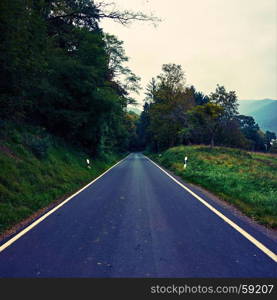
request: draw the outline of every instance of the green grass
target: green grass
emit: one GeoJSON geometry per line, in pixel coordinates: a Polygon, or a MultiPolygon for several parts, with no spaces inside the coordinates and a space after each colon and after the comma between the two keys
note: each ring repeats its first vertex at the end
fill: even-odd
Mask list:
{"type": "Polygon", "coordinates": [[[33,127],[17,127],[13,124],[5,124],[5,128],[0,128],[0,233],[28,217],[33,213],[65,195],[73,193],[96,177],[120,159],[122,156],[111,153],[106,154],[104,158],[90,159],[92,163],[90,170],[87,166],[86,160],[88,155],[76,148],[71,147],[60,140],[46,133],[42,129],[33,127]]]}
{"type": "Polygon", "coordinates": [[[242,150],[219,147],[212,148],[204,146],[178,146],[163,152],[161,156],[157,154],[147,154],[153,159],[161,165],[172,171],[187,181],[194,183],[207,189],[235,206],[247,215],[254,219],[258,222],[272,228],[277,228],[277,156],[273,155],[257,153],[249,153],[242,150]],[[185,156],[188,156],[188,161],[187,168],[183,170],[183,161],[185,156]]]}

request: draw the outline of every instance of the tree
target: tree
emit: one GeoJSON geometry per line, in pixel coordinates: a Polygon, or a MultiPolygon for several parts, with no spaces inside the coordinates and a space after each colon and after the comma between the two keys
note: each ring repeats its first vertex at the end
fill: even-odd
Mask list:
{"type": "Polygon", "coordinates": [[[211,93],[210,97],[209,97],[211,102],[220,105],[224,108],[224,114],[222,115],[223,119],[228,120],[229,120],[235,117],[238,113],[238,104],[237,97],[235,91],[226,92],[228,91],[226,91],[224,86],[217,85],[216,90],[215,92],[211,93]]]}
{"type": "Polygon", "coordinates": [[[157,102],[157,98],[158,86],[157,80],[153,77],[149,83],[147,84],[146,89],[145,95],[146,95],[145,101],[151,104],[152,103],[157,102]]]}
{"type": "Polygon", "coordinates": [[[39,125],[77,145],[83,147],[92,154],[97,154],[114,149],[126,152],[129,142],[126,108],[128,103],[134,103],[134,99],[130,98],[130,91],[139,91],[139,78],[124,64],[127,60],[123,45],[116,37],[109,35],[105,36],[99,25],[101,18],[110,18],[125,25],[135,20],[143,20],[154,21],[154,18],[138,13],[127,11],[121,12],[109,4],[88,0],[1,0],[0,5],[0,23],[1,29],[0,42],[0,77],[1,92],[0,99],[0,118],[39,125]]]}
{"type": "Polygon", "coordinates": [[[161,20],[153,15],[147,15],[142,12],[136,12],[128,10],[121,11],[116,7],[114,3],[108,3],[105,1],[79,0],[49,0],[44,2],[44,10],[45,14],[50,22],[57,22],[64,21],[70,24],[74,24],[79,27],[85,27],[94,30],[98,29],[98,23],[101,19],[108,18],[118,22],[123,25],[127,25],[134,21],[149,21],[155,24],[161,20]]]}
{"type": "Polygon", "coordinates": [[[151,145],[151,141],[150,122],[150,112],[149,114],[150,106],[152,104],[148,104],[147,101],[144,105],[144,107],[137,124],[138,147],[140,149],[144,149],[148,146],[151,145]]]}
{"type": "Polygon", "coordinates": [[[246,138],[241,129],[239,123],[236,119],[231,119],[223,123],[221,122],[220,126],[216,134],[215,140],[218,145],[226,146],[231,147],[235,147],[249,150],[250,148],[251,150],[251,142],[250,140],[246,138]]]}
{"type": "Polygon", "coordinates": [[[127,72],[126,67],[123,66],[124,63],[128,61],[128,58],[123,47],[123,41],[119,41],[115,36],[107,33],[105,33],[104,36],[105,46],[105,50],[107,55],[108,61],[108,66],[110,74],[109,79],[114,79],[114,78],[126,73],[127,72]]]}
{"type": "Polygon", "coordinates": [[[162,67],[162,72],[161,74],[157,76],[157,78],[159,82],[159,87],[158,98],[165,101],[169,100],[173,98],[178,94],[182,93],[184,91],[185,87],[185,75],[182,69],[181,65],[179,65],[170,63],[168,64],[164,64],[162,67]]]}
{"type": "Polygon", "coordinates": [[[243,133],[247,139],[251,141],[252,146],[251,147],[252,150],[265,150],[264,139],[261,132],[259,127],[256,123],[253,117],[249,116],[242,115],[238,115],[237,117],[236,115],[236,120],[239,122],[240,128],[243,133]]]}
{"type": "Polygon", "coordinates": [[[207,104],[196,106],[189,112],[189,119],[193,126],[197,128],[201,128],[201,130],[205,131],[205,132],[209,138],[210,142],[210,146],[213,147],[214,145],[214,141],[216,133],[220,126],[220,120],[224,112],[224,108],[221,106],[217,104],[213,103],[207,103],[207,104]]]}
{"type": "MultiPolygon", "coordinates": [[[[114,35],[104,34],[105,48],[108,60],[108,80],[113,81],[117,87],[122,89],[121,93],[127,96],[129,92],[134,92],[138,94],[141,88],[140,83],[140,77],[136,76],[125,64],[128,60],[128,58],[123,47],[123,42],[118,40],[114,35]]],[[[129,104],[136,104],[135,100],[129,97],[127,99],[129,104]]]]}
{"type": "Polygon", "coordinates": [[[194,95],[195,103],[197,105],[202,105],[208,103],[210,101],[209,97],[205,95],[201,92],[196,91],[195,87],[193,86],[191,86],[191,89],[194,95]]]}
{"type": "Polygon", "coordinates": [[[46,67],[47,39],[46,27],[44,22],[32,7],[32,1],[12,0],[0,0],[0,87],[1,91],[0,98],[0,118],[7,119],[11,119],[19,121],[25,119],[32,108],[33,104],[32,97],[33,89],[40,84],[40,79],[46,67]]]}
{"type": "Polygon", "coordinates": [[[94,1],[97,9],[99,10],[99,16],[100,20],[103,18],[108,18],[113,20],[125,26],[128,25],[134,21],[141,21],[146,22],[144,21],[152,22],[152,24],[156,26],[157,23],[161,21],[162,20],[156,17],[152,14],[148,15],[140,11],[135,12],[130,10],[126,10],[122,11],[116,8],[115,4],[114,2],[110,3],[108,3],[104,1],[94,1]]]}
{"type": "Polygon", "coordinates": [[[153,78],[147,86],[146,93],[146,99],[149,103],[149,129],[152,139],[151,143],[154,150],[159,151],[180,143],[181,143],[183,136],[182,128],[186,125],[186,112],[195,105],[192,89],[185,86],[185,75],[180,65],[172,64],[164,64],[162,67],[162,72],[155,78],[153,78]]]}
{"type": "Polygon", "coordinates": [[[131,151],[135,151],[140,148],[137,131],[138,121],[139,121],[139,117],[135,112],[129,111],[126,115],[126,127],[128,143],[128,150],[131,151]]]}

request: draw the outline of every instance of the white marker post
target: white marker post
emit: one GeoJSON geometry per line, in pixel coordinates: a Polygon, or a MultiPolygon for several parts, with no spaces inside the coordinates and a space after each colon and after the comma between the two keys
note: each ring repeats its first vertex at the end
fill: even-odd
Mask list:
{"type": "Polygon", "coordinates": [[[91,168],[90,165],[90,160],[89,159],[85,160],[87,161],[88,168],[90,169],[91,168]]]}
{"type": "Polygon", "coordinates": [[[187,156],[185,156],[184,161],[184,169],[186,169],[187,165],[187,158],[188,160],[187,156]]]}

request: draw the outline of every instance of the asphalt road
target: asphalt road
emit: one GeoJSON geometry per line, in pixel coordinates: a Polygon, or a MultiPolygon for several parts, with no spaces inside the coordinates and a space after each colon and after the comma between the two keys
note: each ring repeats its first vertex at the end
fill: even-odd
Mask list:
{"type": "MultiPolygon", "coordinates": [[[[175,182],[144,156],[134,152],[120,163],[29,231],[0,253],[0,277],[251,277],[276,277],[277,273],[276,263],[240,233],[175,182]]],[[[269,238],[238,218],[229,211],[217,205],[205,195],[200,196],[257,239],[272,251],[276,253],[276,244],[269,238]]]]}

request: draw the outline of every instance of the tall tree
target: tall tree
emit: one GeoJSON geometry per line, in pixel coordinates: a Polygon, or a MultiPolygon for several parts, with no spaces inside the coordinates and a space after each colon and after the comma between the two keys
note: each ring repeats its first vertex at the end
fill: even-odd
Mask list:
{"type": "Polygon", "coordinates": [[[150,112],[149,114],[150,106],[152,104],[148,104],[147,101],[144,105],[143,110],[141,114],[137,124],[138,148],[141,149],[145,149],[146,147],[151,145],[151,141],[150,122],[150,112]]]}
{"type": "Polygon", "coordinates": [[[229,120],[236,116],[238,113],[238,104],[237,97],[235,91],[233,91],[227,92],[224,86],[217,85],[215,92],[211,93],[210,97],[210,101],[216,104],[220,105],[224,108],[224,112],[223,116],[225,120],[229,120]]]}
{"type": "Polygon", "coordinates": [[[0,3],[0,97],[0,118],[18,120],[23,120],[28,116],[28,112],[32,109],[32,93],[34,88],[40,84],[40,79],[46,67],[47,40],[46,27],[44,22],[32,7],[32,1],[14,0],[1,0],[0,3]]]}
{"type": "Polygon", "coordinates": [[[139,91],[139,78],[124,64],[127,60],[122,43],[112,36],[105,37],[98,23],[104,18],[110,18],[125,25],[135,20],[154,21],[154,16],[147,16],[141,12],[121,11],[103,1],[76,0],[4,0],[0,2],[0,24],[1,28],[0,39],[1,43],[0,48],[0,86],[1,90],[0,101],[0,119],[14,119],[44,126],[55,134],[59,135],[73,143],[86,147],[91,153],[98,153],[114,148],[125,150],[128,144],[128,131],[126,127],[126,112],[127,104],[135,102],[130,96],[130,91],[139,91]],[[120,75],[126,76],[123,81],[120,75]],[[115,74],[118,69],[120,74],[115,74]]]}
{"type": "Polygon", "coordinates": [[[146,96],[146,100],[150,102],[149,113],[149,132],[151,132],[152,140],[152,146],[157,151],[161,150],[179,143],[182,138],[182,129],[186,124],[186,113],[195,103],[192,90],[185,86],[185,75],[180,65],[172,64],[164,64],[162,67],[162,72],[156,78],[151,80],[147,87],[146,96]]]}
{"type": "Polygon", "coordinates": [[[250,116],[239,115],[235,117],[238,122],[239,122],[241,130],[247,139],[251,141],[252,147],[251,145],[251,150],[265,150],[265,148],[264,137],[263,137],[258,124],[255,122],[254,118],[250,116]]]}
{"type": "Polygon", "coordinates": [[[158,85],[157,80],[153,77],[149,83],[147,84],[146,89],[145,95],[146,95],[145,101],[150,104],[158,101],[157,99],[158,85]]]}
{"type": "Polygon", "coordinates": [[[217,104],[213,103],[207,103],[207,104],[196,106],[189,112],[189,116],[190,120],[194,126],[194,127],[199,128],[204,131],[209,138],[210,142],[210,146],[213,147],[216,134],[220,126],[220,120],[224,112],[224,108],[221,106],[217,104]]]}
{"type": "Polygon", "coordinates": [[[210,100],[208,96],[203,94],[203,93],[196,90],[194,86],[191,86],[191,91],[192,91],[194,95],[195,103],[196,105],[200,105],[207,104],[210,100]]]}

